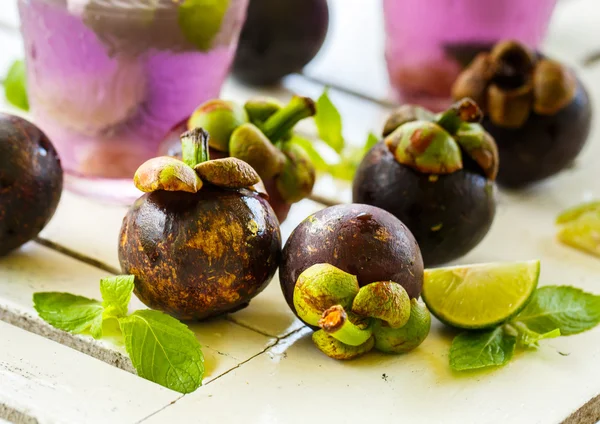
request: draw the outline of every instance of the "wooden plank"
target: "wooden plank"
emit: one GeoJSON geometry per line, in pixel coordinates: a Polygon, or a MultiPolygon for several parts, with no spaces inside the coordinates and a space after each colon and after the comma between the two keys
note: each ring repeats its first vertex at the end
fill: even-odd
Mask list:
{"type": "Polygon", "coordinates": [[[0,422],[29,423],[133,423],[147,416],[181,397],[181,395],[64,346],[5,323],[0,322],[0,338],[4,347],[0,352],[0,422]]]}
{"type": "MultiPolygon", "coordinates": [[[[211,419],[217,422],[283,422],[287,423],[326,422],[369,422],[375,417],[382,423],[403,421],[416,424],[437,422],[450,424],[479,423],[547,424],[560,422],[600,391],[600,367],[590,367],[600,359],[600,331],[596,330],[577,336],[559,339],[544,344],[539,351],[520,354],[508,366],[494,371],[459,375],[449,372],[447,355],[451,334],[436,321],[432,334],[418,350],[410,354],[397,356],[373,353],[352,362],[339,362],[326,357],[313,346],[307,329],[288,338],[267,352],[210,384],[203,391],[187,396],[143,423],[184,422],[195,410],[211,411],[211,419]],[[231,392],[236,393],[236,408],[228,408],[231,392]]],[[[576,420],[569,423],[592,424],[593,420],[576,420]]]]}
{"type": "MultiPolygon", "coordinates": [[[[111,364],[131,371],[132,367],[123,347],[117,340],[106,338],[97,341],[88,336],[74,336],[55,329],[41,320],[33,308],[32,297],[33,293],[41,291],[69,292],[100,300],[99,279],[106,276],[105,272],[38,245],[31,243],[5,257],[0,259],[0,319],[55,340],[96,357],[111,364]]],[[[233,368],[260,352],[273,343],[275,339],[260,334],[223,319],[217,319],[209,322],[189,324],[203,347],[206,364],[206,372],[205,381],[209,381],[233,368]]],[[[131,311],[146,307],[133,296],[130,307],[131,311]]]]}

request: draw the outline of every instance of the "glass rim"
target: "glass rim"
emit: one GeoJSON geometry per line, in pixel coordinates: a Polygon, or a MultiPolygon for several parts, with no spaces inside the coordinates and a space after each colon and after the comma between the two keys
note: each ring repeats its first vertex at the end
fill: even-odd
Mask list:
{"type": "MultiPolygon", "coordinates": [[[[98,16],[113,17],[140,20],[147,20],[151,14],[153,19],[172,19],[177,13],[179,7],[183,2],[183,0],[157,0],[157,4],[153,10],[146,5],[135,2],[132,6],[131,2],[123,0],[112,0],[116,5],[105,5],[98,10],[94,10],[93,15],[98,16]]],[[[28,4],[34,2],[46,3],[55,6],[64,8],[74,15],[78,15],[82,14],[84,10],[93,0],[81,0],[74,4],[69,5],[74,0],[19,0],[19,2],[28,4]]],[[[237,7],[245,7],[247,0],[229,0],[228,13],[237,7]]],[[[96,2],[105,3],[111,2],[111,0],[95,0],[96,2]]]]}

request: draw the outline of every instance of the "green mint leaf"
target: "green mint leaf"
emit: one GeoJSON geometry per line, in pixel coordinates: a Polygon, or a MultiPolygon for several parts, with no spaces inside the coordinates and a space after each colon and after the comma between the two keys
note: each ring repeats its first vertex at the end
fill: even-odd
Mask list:
{"type": "Polygon", "coordinates": [[[351,146],[347,146],[340,156],[340,163],[331,166],[329,171],[332,176],[338,179],[352,181],[357,170],[366,152],[364,148],[362,148],[351,146]]]}
{"type": "Polygon", "coordinates": [[[53,326],[59,329],[73,333],[78,334],[89,331],[93,337],[97,339],[102,337],[102,315],[103,309],[102,305],[99,301],[67,293],[47,292],[40,292],[33,295],[34,306],[40,317],[53,326]]]}
{"type": "Polygon", "coordinates": [[[368,136],[367,140],[364,147],[365,150],[365,154],[373,147],[379,142],[379,139],[374,133],[370,132],[368,136]]]}
{"type": "Polygon", "coordinates": [[[319,133],[319,137],[339,154],[344,148],[345,142],[342,133],[342,120],[339,112],[329,98],[328,93],[328,88],[326,88],[318,100],[316,106],[317,111],[314,118],[319,133]]]}
{"type": "Polygon", "coordinates": [[[576,334],[594,328],[600,321],[600,297],[569,286],[546,286],[536,290],[531,300],[524,309],[514,318],[512,322],[521,322],[534,332],[542,334],[558,329],[562,335],[576,334]]]}
{"type": "Polygon", "coordinates": [[[294,135],[290,142],[299,145],[307,154],[311,160],[315,167],[316,171],[328,171],[329,167],[327,163],[316,149],[311,141],[298,136],[294,135]]]}
{"type": "Polygon", "coordinates": [[[501,326],[490,331],[482,332],[467,332],[459,334],[453,341],[450,350],[450,365],[453,370],[458,371],[470,370],[503,365],[507,363],[512,357],[515,349],[516,341],[516,337],[505,333],[501,326]]]}
{"type": "Polygon", "coordinates": [[[157,311],[149,310],[140,310],[127,317],[119,319],[120,326],[125,339],[126,349],[138,374],[144,378],[181,393],[189,393],[195,391],[201,384],[204,372],[204,360],[200,345],[194,334],[188,327],[172,317],[157,311]]]}
{"type": "Polygon", "coordinates": [[[209,51],[213,46],[213,41],[220,31],[222,23],[229,6],[230,0],[185,0],[178,8],[178,23],[186,39],[197,47],[200,51],[209,51]]]}
{"type": "Polygon", "coordinates": [[[8,101],[9,102],[16,107],[28,111],[29,107],[27,91],[26,68],[23,60],[16,60],[9,69],[4,82],[5,96],[8,101]]]}
{"type": "Polygon", "coordinates": [[[511,325],[518,333],[517,338],[517,342],[519,346],[527,348],[534,348],[538,347],[538,342],[543,339],[546,339],[560,337],[561,335],[560,329],[555,329],[551,331],[541,334],[531,330],[524,324],[520,322],[518,322],[511,325]]]}
{"type": "Polygon", "coordinates": [[[103,300],[102,304],[104,308],[103,317],[104,319],[113,318],[120,318],[126,316],[128,311],[128,307],[134,287],[134,275],[123,275],[119,276],[105,278],[100,281],[100,289],[103,300]]]}

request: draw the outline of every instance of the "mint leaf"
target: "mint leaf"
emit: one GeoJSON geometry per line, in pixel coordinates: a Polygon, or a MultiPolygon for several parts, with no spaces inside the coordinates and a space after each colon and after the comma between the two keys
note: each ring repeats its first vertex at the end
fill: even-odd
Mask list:
{"type": "Polygon", "coordinates": [[[25,64],[23,60],[17,60],[12,64],[4,81],[5,97],[10,103],[18,108],[28,111],[29,109],[28,97],[27,93],[26,70],[25,64]]]}
{"type": "Polygon", "coordinates": [[[519,346],[527,348],[534,348],[538,347],[538,342],[543,339],[546,339],[560,337],[561,335],[560,329],[555,329],[551,331],[541,334],[533,331],[529,329],[526,325],[520,322],[518,322],[511,325],[518,333],[517,338],[517,342],[519,346]]]}
{"type": "Polygon", "coordinates": [[[298,145],[304,150],[311,160],[315,167],[316,171],[327,171],[329,168],[329,166],[316,149],[311,141],[300,137],[296,135],[289,141],[298,145]]]}
{"type": "Polygon", "coordinates": [[[531,300],[524,309],[512,321],[522,323],[534,332],[542,334],[559,329],[562,335],[576,334],[594,328],[600,321],[600,296],[587,293],[577,288],[566,286],[546,286],[536,290],[531,300]]]}
{"type": "Polygon", "coordinates": [[[326,88],[318,100],[316,106],[317,111],[314,118],[319,133],[319,137],[339,154],[344,148],[345,142],[342,133],[342,123],[341,116],[337,109],[328,97],[328,88],[326,88]]]}
{"type": "Polygon", "coordinates": [[[103,300],[102,305],[104,308],[103,317],[104,319],[113,318],[120,318],[126,316],[128,311],[128,307],[134,287],[134,275],[121,275],[123,276],[109,277],[100,280],[100,289],[103,300]]]}
{"type": "Polygon", "coordinates": [[[364,147],[365,150],[365,154],[373,147],[379,142],[379,139],[374,133],[370,132],[368,136],[367,140],[364,147]]]}
{"type": "Polygon", "coordinates": [[[138,374],[144,378],[181,393],[189,393],[195,391],[201,384],[204,371],[204,360],[200,345],[192,331],[186,326],[171,316],[152,310],[140,310],[127,317],[119,319],[120,326],[125,339],[126,349],[138,374]]]}
{"type": "Polygon", "coordinates": [[[512,357],[515,349],[516,341],[516,337],[505,333],[501,327],[498,327],[493,330],[484,332],[467,332],[459,334],[453,341],[450,350],[450,365],[453,370],[458,371],[477,369],[506,364],[512,357]]]}
{"type": "Polygon", "coordinates": [[[352,181],[357,169],[361,162],[364,155],[364,149],[352,146],[347,146],[341,154],[339,163],[331,166],[329,172],[334,177],[343,180],[352,181]]]}
{"type": "Polygon", "coordinates": [[[102,336],[102,317],[103,307],[99,301],[67,293],[47,292],[40,292],[33,295],[34,306],[40,317],[53,326],[62,330],[77,334],[89,331],[93,337],[97,339],[102,336]]]}
{"type": "Polygon", "coordinates": [[[222,23],[229,6],[230,0],[185,0],[178,8],[178,23],[186,39],[197,47],[200,51],[207,51],[211,49],[214,40],[221,28],[222,23]]]}

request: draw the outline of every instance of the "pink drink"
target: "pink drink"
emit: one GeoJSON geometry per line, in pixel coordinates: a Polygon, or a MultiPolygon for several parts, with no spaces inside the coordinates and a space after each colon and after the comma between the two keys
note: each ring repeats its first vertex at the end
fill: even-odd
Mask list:
{"type": "Polygon", "coordinates": [[[172,126],[184,119],[202,102],[218,96],[234,55],[248,0],[231,0],[218,34],[211,40],[210,49],[201,50],[185,36],[178,21],[179,1],[159,0],[153,10],[144,5],[152,2],[110,0],[20,0],[19,4],[26,50],[30,104],[35,122],[46,132],[58,149],[65,169],[71,177],[66,180],[71,189],[122,200],[131,194],[122,191],[131,187],[131,177],[141,163],[157,154],[159,143],[172,126]]]}
{"type": "Polygon", "coordinates": [[[407,103],[415,103],[438,110],[445,108],[450,101],[450,88],[462,68],[475,54],[502,39],[516,39],[534,48],[538,47],[545,34],[556,0],[384,0],[384,12],[387,35],[386,56],[390,80],[400,100],[407,103]]]}

